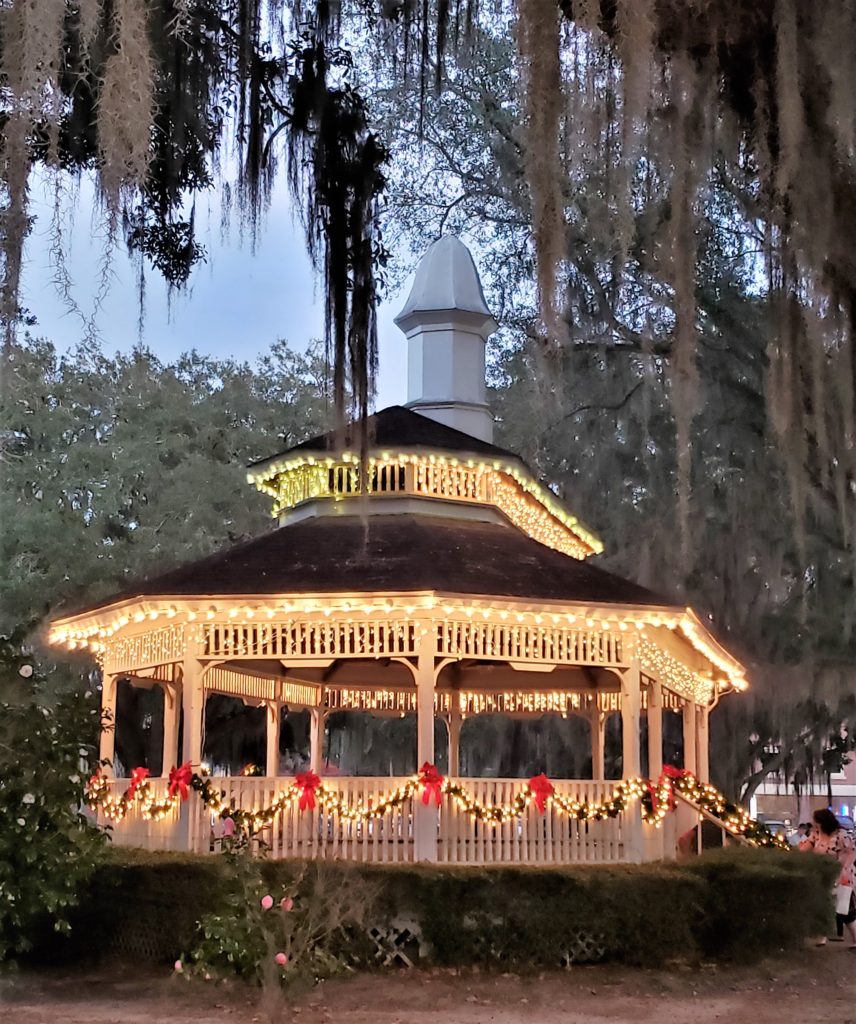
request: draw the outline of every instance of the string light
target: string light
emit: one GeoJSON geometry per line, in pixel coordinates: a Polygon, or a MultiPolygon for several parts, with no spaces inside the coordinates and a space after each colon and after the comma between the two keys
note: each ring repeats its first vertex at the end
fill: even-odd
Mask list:
{"type": "Polygon", "coordinates": [[[681,662],[665,652],[654,643],[643,637],[639,641],[638,653],[642,669],[655,677],[664,685],[688,699],[704,705],[712,700],[714,693],[714,684],[712,680],[694,672],[681,662]]]}
{"type": "MultiPolygon", "coordinates": [[[[610,795],[598,800],[579,800],[557,793],[548,780],[541,778],[548,788],[540,798],[560,813],[579,821],[596,821],[614,818],[626,812],[632,804],[639,802],[642,820],[659,828],[669,810],[674,810],[676,793],[702,811],[719,819],[727,831],[751,845],[789,847],[783,837],[773,835],[742,808],[731,803],[712,784],[700,782],[691,772],[667,768],[657,783],[639,778],[618,781],[610,795]]],[[[110,821],[121,822],[134,807],[144,819],[159,821],[177,810],[182,799],[177,791],[163,800],[157,801],[147,779],[118,797],[111,794],[108,780],[99,773],[90,779],[86,792],[87,804],[110,821]]],[[[271,824],[279,814],[305,794],[306,788],[295,781],[263,808],[243,809],[225,801],[225,794],[206,773],[192,775],[189,784],[215,817],[231,817],[237,827],[252,833],[271,824]]],[[[409,778],[386,795],[356,805],[329,789],[315,776],[312,791],[313,801],[328,814],[348,823],[362,823],[378,818],[412,800],[425,785],[425,778],[420,774],[409,778]]],[[[477,799],[461,784],[437,775],[433,766],[424,766],[432,772],[439,792],[476,821],[496,826],[506,824],[524,815],[539,796],[531,786],[539,779],[532,779],[508,804],[489,804],[477,799]]]]}
{"type": "MultiPolygon", "coordinates": [[[[603,543],[574,516],[567,512],[552,493],[519,465],[494,460],[470,459],[464,464],[460,459],[436,454],[401,452],[394,454],[386,452],[379,458],[369,457],[367,474],[375,494],[407,494],[495,505],[503,511],[513,523],[539,541],[580,559],[603,550],[603,543]],[[404,470],[404,487],[397,471],[404,470]],[[413,467],[409,475],[406,467],[413,467]]],[[[320,497],[340,500],[362,494],[358,453],[344,452],[334,458],[318,459],[305,455],[269,462],[262,468],[248,472],[247,480],[274,500],[274,517],[302,502],[320,497]]]]}

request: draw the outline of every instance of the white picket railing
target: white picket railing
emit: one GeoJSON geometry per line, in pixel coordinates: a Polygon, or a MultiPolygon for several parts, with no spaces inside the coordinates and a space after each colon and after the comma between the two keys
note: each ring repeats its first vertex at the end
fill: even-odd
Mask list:
{"type": "MultiPolygon", "coordinates": [[[[439,809],[429,808],[437,823],[437,862],[449,864],[521,864],[614,863],[626,859],[622,816],[602,821],[580,822],[549,804],[543,815],[530,802],[523,814],[497,826],[477,821],[446,794],[439,809]]],[[[302,811],[294,799],[258,834],[273,858],[322,858],[375,863],[398,863],[414,861],[413,800],[406,800],[380,817],[354,821],[320,806],[302,811]]],[[[173,812],[160,821],[146,821],[135,807],[113,830],[114,841],[120,845],[136,846],[151,850],[182,849],[202,853],[219,851],[224,824],[192,792],[180,812],[173,812]]],[[[249,812],[268,806],[293,783],[290,778],[233,777],[212,777],[212,785],[223,793],[224,803],[249,812]]],[[[325,780],[325,786],[339,794],[348,807],[373,805],[407,780],[387,777],[338,777],[325,780]]],[[[525,779],[455,779],[473,798],[486,805],[507,805],[527,787],[525,779]]],[[[552,781],[558,794],[581,801],[602,799],[614,792],[614,781],[552,781]]],[[[150,780],[160,799],[166,792],[166,780],[150,780]]],[[[127,779],[109,783],[121,794],[127,787],[127,779]]]]}
{"type": "MultiPolygon", "coordinates": [[[[549,802],[543,815],[531,801],[522,815],[497,825],[477,821],[458,805],[450,795],[444,795],[439,817],[438,861],[451,864],[544,864],[616,862],[624,859],[621,816],[601,821],[583,822],[573,819],[549,802]]],[[[514,779],[456,779],[473,798],[487,805],[509,805],[527,786],[526,780],[514,779]]],[[[611,795],[617,783],[606,781],[552,781],[556,793],[569,799],[596,800],[611,795]]]]}
{"type": "MultiPolygon", "coordinates": [[[[108,821],[102,813],[95,816],[99,824],[109,828],[109,834],[116,845],[140,848],[151,851],[184,849],[183,829],[180,812],[177,808],[169,812],[159,820],[152,820],[143,816],[139,804],[133,804],[126,816],[120,821],[108,821]]],[[[166,801],[168,784],[166,779],[155,778],[148,780],[149,789],[157,802],[166,801]]],[[[125,792],[130,784],[128,779],[120,779],[108,783],[118,797],[125,792]]]]}
{"type": "MultiPolygon", "coordinates": [[[[413,861],[413,838],[410,800],[378,817],[360,821],[350,821],[344,816],[317,805],[314,809],[299,810],[297,800],[287,804],[270,825],[262,829],[259,835],[274,858],[328,858],[377,863],[393,863],[413,861]]],[[[218,777],[211,780],[213,786],[224,793],[224,802],[243,810],[256,810],[270,805],[276,797],[292,785],[294,780],[287,778],[218,777]]],[[[387,777],[338,777],[325,783],[342,798],[347,807],[370,806],[393,791],[401,780],[387,777]]],[[[208,837],[200,832],[196,832],[193,849],[199,852],[218,847],[223,824],[209,814],[208,837]]]]}

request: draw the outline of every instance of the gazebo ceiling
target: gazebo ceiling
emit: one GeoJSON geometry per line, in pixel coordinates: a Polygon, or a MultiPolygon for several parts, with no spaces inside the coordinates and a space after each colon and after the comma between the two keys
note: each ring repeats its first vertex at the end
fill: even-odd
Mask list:
{"type": "Polygon", "coordinates": [[[564,555],[537,542],[512,527],[496,523],[416,515],[322,516],[300,521],[214,555],[154,577],[93,607],[104,607],[130,598],[152,596],[190,596],[431,591],[529,600],[671,607],[673,601],[593,565],[564,555]]]}

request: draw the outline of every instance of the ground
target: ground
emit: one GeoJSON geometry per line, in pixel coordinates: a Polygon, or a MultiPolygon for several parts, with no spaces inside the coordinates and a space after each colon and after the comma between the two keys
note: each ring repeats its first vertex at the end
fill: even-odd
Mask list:
{"type": "Polygon", "coordinates": [[[624,970],[614,967],[575,968],[568,972],[524,977],[438,971],[355,976],[328,982],[295,999],[274,1005],[260,1003],[255,995],[149,970],[129,971],[127,965],[96,973],[59,976],[54,972],[23,972],[0,980],[1,1018],[20,1024],[308,1024],[522,1024],[652,1024],[656,1021],[671,1024],[803,1024],[809,1018],[856,1024],[856,956],[839,945],[809,950],[800,957],[738,969],[711,965],[665,971],[624,970]]]}

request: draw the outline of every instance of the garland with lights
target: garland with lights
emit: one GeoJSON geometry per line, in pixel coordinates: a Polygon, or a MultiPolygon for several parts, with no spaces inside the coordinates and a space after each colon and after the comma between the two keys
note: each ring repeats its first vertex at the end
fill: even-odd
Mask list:
{"type": "Polygon", "coordinates": [[[98,770],[90,779],[85,792],[88,806],[112,821],[121,821],[135,806],[146,820],[160,820],[179,806],[193,789],[214,815],[232,822],[230,827],[251,835],[271,824],[286,807],[297,801],[299,812],[312,811],[319,807],[345,821],[360,822],[380,817],[420,794],[423,805],[440,804],[446,795],[474,820],[493,825],[501,825],[524,815],[531,804],[542,815],[549,806],[578,821],[594,821],[616,818],[638,800],[643,821],[659,828],[668,812],[675,810],[677,795],[685,799],[699,810],[718,819],[731,834],[742,838],[751,845],[789,848],[785,838],[775,835],[708,783],[703,783],[687,770],[666,766],[657,782],[637,778],[618,782],[611,795],[598,801],[580,800],[560,795],[544,773],[529,779],[524,789],[507,804],[487,804],[473,797],[464,786],[445,778],[435,766],[426,762],[417,774],[385,796],[356,806],[348,805],[339,793],[327,788],[316,773],[309,771],[297,775],[292,783],[266,807],[252,810],[234,807],[209,775],[194,773],[189,763],[170,769],[166,799],[158,800],[150,787],[148,769],[134,768],[127,791],[118,797],[111,793],[108,779],[98,770]]]}

